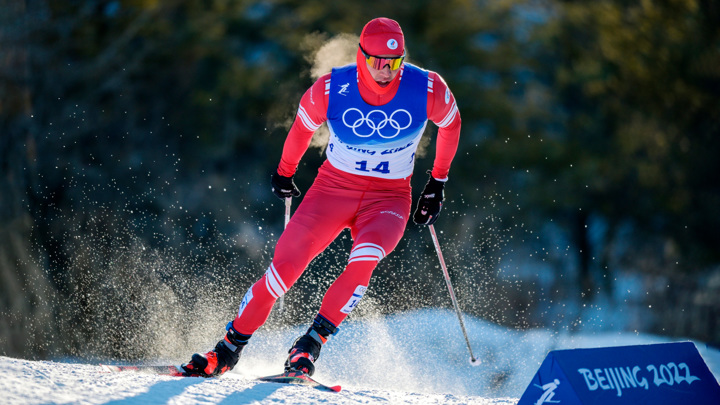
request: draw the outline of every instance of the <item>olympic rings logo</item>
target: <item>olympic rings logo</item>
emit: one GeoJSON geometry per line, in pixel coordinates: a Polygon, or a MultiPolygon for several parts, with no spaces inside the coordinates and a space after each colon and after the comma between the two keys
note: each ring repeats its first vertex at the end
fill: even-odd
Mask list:
{"type": "MultiPolygon", "coordinates": [[[[406,109],[399,109],[395,111],[388,117],[387,113],[381,110],[372,110],[365,116],[362,111],[356,108],[349,108],[343,113],[342,118],[343,123],[349,128],[351,128],[356,136],[363,138],[369,137],[376,133],[381,137],[385,139],[390,139],[399,135],[401,130],[409,128],[412,122],[412,116],[406,109]],[[383,134],[382,130],[388,125],[395,130],[393,135],[389,135],[383,134]],[[353,113],[350,117],[351,119],[359,114],[359,117],[355,118],[351,125],[346,119],[346,116],[352,112],[356,112],[357,114],[353,113]],[[400,115],[396,116],[398,114],[404,114],[407,118],[407,124],[403,126],[398,120],[405,121],[405,117],[400,115]]],[[[393,130],[385,130],[386,133],[393,130]]]]}

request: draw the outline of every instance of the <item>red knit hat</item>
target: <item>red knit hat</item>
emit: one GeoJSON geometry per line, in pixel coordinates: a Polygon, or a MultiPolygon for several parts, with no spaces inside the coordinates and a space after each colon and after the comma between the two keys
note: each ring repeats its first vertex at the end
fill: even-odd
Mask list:
{"type": "Polygon", "coordinates": [[[402,30],[400,26],[396,21],[385,17],[381,17],[372,20],[365,25],[360,36],[360,46],[370,55],[395,55],[400,56],[404,54],[404,38],[402,30]]]}

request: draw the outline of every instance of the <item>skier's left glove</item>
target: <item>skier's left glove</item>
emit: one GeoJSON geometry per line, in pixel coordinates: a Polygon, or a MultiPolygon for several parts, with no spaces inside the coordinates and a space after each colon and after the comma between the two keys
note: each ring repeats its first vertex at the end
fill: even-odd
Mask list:
{"type": "Polygon", "coordinates": [[[282,176],[276,172],[272,173],[271,180],[271,184],[273,193],[279,198],[284,200],[284,199],[293,197],[297,197],[301,195],[301,193],[295,184],[294,185],[293,176],[289,177],[282,176]]]}
{"type": "Polygon", "coordinates": [[[426,184],[424,189],[419,198],[417,206],[413,216],[413,220],[416,224],[425,225],[431,225],[436,221],[438,216],[439,216],[444,198],[444,187],[445,183],[437,180],[431,176],[426,184]]]}

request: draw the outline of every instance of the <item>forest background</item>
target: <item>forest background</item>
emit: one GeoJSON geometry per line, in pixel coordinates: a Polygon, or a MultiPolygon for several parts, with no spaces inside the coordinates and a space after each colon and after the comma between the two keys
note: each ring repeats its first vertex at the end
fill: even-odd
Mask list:
{"type": "MultiPolygon", "coordinates": [[[[464,122],[459,146],[450,174],[443,213],[436,225],[462,309],[467,313],[513,328],[547,328],[563,334],[596,329],[647,332],[720,344],[720,5],[712,0],[623,1],[499,0],[338,1],[302,0],[117,0],[95,1],[0,0],[0,354],[27,357],[91,356],[127,359],[191,354],[217,339],[251,283],[264,273],[283,225],[283,204],[270,191],[269,181],[302,93],[333,65],[352,62],[359,33],[366,22],[379,15],[396,19],[405,31],[408,61],[440,73],[454,93],[464,122]]],[[[403,241],[376,269],[371,288],[353,317],[451,304],[427,229],[409,223],[403,241]]],[[[286,310],[275,312],[269,325],[309,322],[331,280],[344,268],[351,237],[345,232],[310,268],[286,297],[286,310]]],[[[296,182],[306,192],[321,162],[326,128],[320,128],[297,173],[296,182]]],[[[435,126],[428,127],[413,179],[415,202],[434,157],[435,126]]]]}

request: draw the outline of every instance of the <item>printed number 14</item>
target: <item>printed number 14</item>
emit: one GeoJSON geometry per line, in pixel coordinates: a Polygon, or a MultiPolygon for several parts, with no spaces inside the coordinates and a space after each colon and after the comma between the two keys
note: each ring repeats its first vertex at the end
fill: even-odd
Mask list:
{"type": "MultiPolygon", "coordinates": [[[[389,161],[383,161],[378,164],[375,168],[371,169],[373,171],[382,173],[386,174],[390,173],[389,166],[389,161]]],[[[358,161],[360,162],[356,162],[356,170],[361,171],[368,172],[367,165],[368,161],[358,161]]]]}

